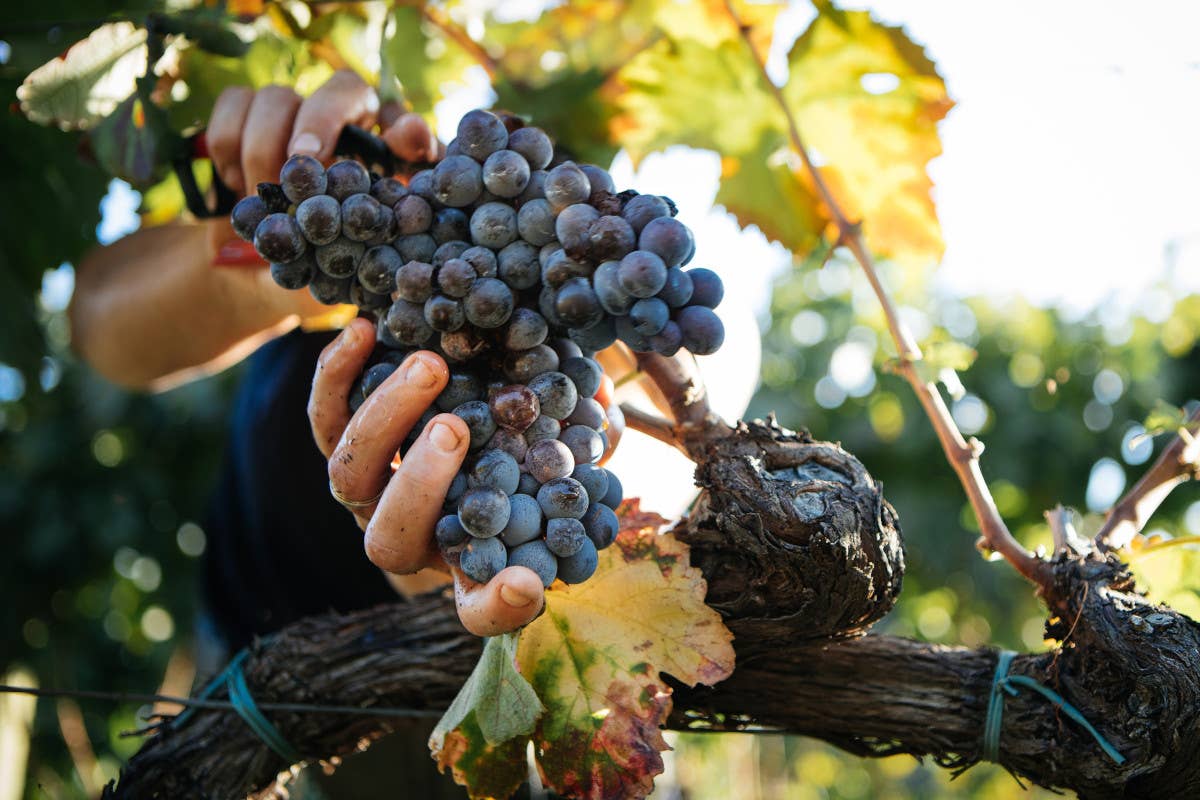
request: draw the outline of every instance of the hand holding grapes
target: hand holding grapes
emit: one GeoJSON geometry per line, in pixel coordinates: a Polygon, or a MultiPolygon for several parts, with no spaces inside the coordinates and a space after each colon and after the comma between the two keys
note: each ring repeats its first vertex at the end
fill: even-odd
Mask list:
{"type": "MultiPolygon", "coordinates": [[[[373,564],[391,573],[412,573],[426,567],[448,568],[438,549],[434,534],[445,497],[467,453],[470,434],[466,421],[447,412],[431,418],[393,472],[395,454],[448,382],[449,372],[443,359],[428,351],[413,352],[371,395],[351,417],[347,400],[375,345],[375,330],[367,320],[357,319],[321,354],[307,411],[317,445],[329,461],[331,489],[344,499],[365,534],[364,547],[373,564]]],[[[459,614],[464,626],[476,635],[488,636],[519,628],[537,616],[543,605],[543,582],[527,567],[512,565],[484,584],[475,583],[458,568],[452,568],[459,614]]]]}

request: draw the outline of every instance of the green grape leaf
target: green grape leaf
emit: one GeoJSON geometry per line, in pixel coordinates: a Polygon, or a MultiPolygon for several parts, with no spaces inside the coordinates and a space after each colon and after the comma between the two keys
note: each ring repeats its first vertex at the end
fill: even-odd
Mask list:
{"type": "Polygon", "coordinates": [[[381,51],[382,63],[380,85],[381,94],[386,100],[401,96],[416,112],[428,117],[432,115],[434,105],[442,99],[448,91],[463,84],[466,70],[475,64],[461,47],[427,24],[419,6],[397,3],[391,10],[385,39],[381,51]]]}
{"type": "Polygon", "coordinates": [[[146,31],[128,22],[116,22],[100,26],[85,39],[73,45],[63,54],[30,73],[17,91],[21,111],[33,122],[68,129],[85,129],[110,114],[133,93],[137,78],[145,72],[147,58],[146,31]]]}
{"type": "Polygon", "coordinates": [[[819,0],[817,17],[795,43],[789,55],[789,79],[783,91],[806,142],[835,198],[851,220],[863,220],[867,244],[876,254],[925,267],[941,258],[943,242],[931,193],[933,184],[925,168],[942,150],[936,126],[953,105],[935,65],[901,28],[880,24],[866,11],[841,11],[825,0],[819,0]]]}
{"type": "Polygon", "coordinates": [[[1173,405],[1161,399],[1157,399],[1154,407],[1147,416],[1143,424],[1147,435],[1153,436],[1165,432],[1178,430],[1186,425],[1187,417],[1187,412],[1182,408],[1173,405]]]}
{"type": "Polygon", "coordinates": [[[184,152],[184,142],[169,126],[166,112],[153,103],[144,103],[138,96],[132,96],[118,106],[116,110],[90,131],[88,135],[98,162],[107,172],[139,189],[147,188],[161,181],[172,161],[184,152]]]}
{"type": "MultiPolygon", "coordinates": [[[[658,534],[663,518],[639,510],[634,500],[623,505],[622,531],[614,545],[601,552],[597,572],[584,584],[568,586],[557,582],[547,594],[545,612],[522,632],[516,660],[546,707],[531,738],[543,780],[554,791],[572,797],[607,798],[643,798],[653,789],[653,777],[662,770],[661,750],[667,749],[660,730],[671,709],[671,689],[659,675],[664,671],[687,685],[713,685],[733,672],[732,636],[716,612],[704,603],[706,584],[699,570],[689,565],[687,546],[669,534],[658,534]]],[[[514,775],[512,761],[523,753],[529,737],[518,737],[500,747],[490,746],[471,716],[430,746],[436,760],[476,797],[489,796],[500,775],[514,775]]]]}
{"type": "Polygon", "coordinates": [[[469,714],[473,714],[480,732],[488,744],[497,745],[521,735],[532,733],[538,718],[545,710],[532,687],[516,666],[516,656],[520,633],[514,632],[487,639],[483,652],[474,670],[434,730],[431,740],[439,742],[438,749],[448,732],[460,726],[469,714]]]}
{"type": "Polygon", "coordinates": [[[202,49],[216,55],[235,58],[245,55],[249,47],[249,43],[243,40],[229,25],[230,19],[223,14],[210,9],[192,9],[169,15],[161,14],[153,16],[154,22],[163,33],[182,35],[189,39],[202,49]]]}

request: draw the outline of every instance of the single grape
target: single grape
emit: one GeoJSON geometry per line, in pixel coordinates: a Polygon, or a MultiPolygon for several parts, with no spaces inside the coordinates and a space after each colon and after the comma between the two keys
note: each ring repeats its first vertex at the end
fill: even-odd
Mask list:
{"type": "Polygon", "coordinates": [[[648,337],[654,336],[662,330],[670,316],[670,311],[666,303],[656,297],[637,300],[629,312],[629,318],[635,330],[643,336],[648,337]]]}
{"type": "Polygon", "coordinates": [[[591,194],[591,186],[586,174],[575,163],[567,161],[549,171],[546,177],[543,189],[546,198],[554,210],[559,212],[573,204],[586,202],[591,194]]]}
{"type": "Polygon", "coordinates": [[[599,431],[607,426],[607,416],[601,404],[591,397],[580,397],[573,412],[565,421],[572,426],[583,426],[599,431]]]}
{"type": "Polygon", "coordinates": [[[299,259],[286,263],[271,263],[270,268],[270,273],[274,282],[284,289],[295,290],[301,289],[309,285],[314,275],[315,269],[315,259],[308,253],[299,259]]]}
{"type": "Polygon", "coordinates": [[[607,171],[597,165],[589,164],[581,164],[580,168],[588,178],[591,188],[591,193],[594,198],[597,192],[615,193],[615,186],[611,177],[607,171]]]}
{"type": "Polygon", "coordinates": [[[274,213],[266,216],[259,224],[255,230],[253,242],[256,250],[266,261],[273,263],[286,263],[299,259],[307,249],[306,242],[299,227],[293,217],[285,213],[274,213]]]}
{"type": "Polygon", "coordinates": [[[361,260],[365,253],[367,247],[362,243],[342,237],[327,245],[318,246],[315,250],[315,259],[318,268],[328,276],[338,278],[346,278],[356,274],[361,260]]]}
{"type": "Polygon", "coordinates": [[[309,155],[296,155],[289,158],[282,167],[280,174],[280,185],[288,200],[294,203],[301,203],[304,199],[325,193],[327,185],[326,172],[320,161],[309,155]]]}
{"type": "Polygon", "coordinates": [[[667,270],[667,280],[663,287],[656,296],[662,300],[671,308],[681,308],[687,305],[692,298],[694,286],[690,275],[679,268],[673,267],[667,270]]]}
{"type": "Polygon", "coordinates": [[[692,235],[687,226],[675,219],[668,217],[660,217],[649,221],[639,234],[637,246],[640,250],[652,252],[659,256],[667,266],[679,266],[692,248],[692,235]]]}
{"type": "Polygon", "coordinates": [[[444,412],[451,412],[457,407],[467,402],[479,400],[483,397],[483,388],[480,380],[474,373],[456,370],[451,372],[446,386],[438,396],[435,401],[437,408],[444,412]]]}
{"type": "Polygon", "coordinates": [[[588,251],[593,259],[600,260],[609,259],[618,260],[634,250],[636,245],[636,236],[628,222],[618,216],[608,216],[598,217],[590,226],[587,234],[588,242],[588,251]]]}
{"type": "Polygon", "coordinates": [[[618,280],[622,288],[629,294],[636,298],[651,298],[660,291],[666,283],[667,273],[666,265],[658,255],[644,250],[637,250],[625,256],[621,261],[618,271],[618,280]]]}
{"type": "Polygon", "coordinates": [[[433,335],[433,331],[424,318],[424,310],[422,305],[402,300],[397,300],[388,311],[386,318],[387,327],[397,341],[405,345],[417,347],[423,345],[433,335]]]}
{"type": "Polygon", "coordinates": [[[547,321],[552,328],[563,328],[564,324],[557,312],[555,305],[557,297],[557,293],[556,289],[548,285],[544,285],[541,289],[538,295],[538,310],[547,321]]]}
{"type": "Polygon", "coordinates": [[[410,194],[399,201],[393,209],[398,232],[402,235],[412,235],[428,231],[432,223],[433,213],[432,208],[426,200],[419,196],[410,194]]]}
{"type": "Polygon", "coordinates": [[[623,487],[618,477],[610,470],[606,470],[608,477],[608,489],[605,495],[598,501],[614,510],[619,506],[623,499],[623,487]]]}
{"type": "Polygon", "coordinates": [[[679,311],[676,320],[681,332],[683,346],[696,355],[710,355],[719,349],[724,339],[724,327],[719,317],[710,308],[693,305],[679,311]]]}
{"type": "Polygon", "coordinates": [[[540,374],[528,381],[527,386],[538,397],[542,415],[549,416],[557,420],[563,420],[573,412],[578,397],[578,393],[574,384],[566,375],[556,371],[549,371],[540,374]]]}
{"type": "Polygon", "coordinates": [[[353,240],[364,242],[372,239],[388,226],[384,216],[388,212],[376,199],[365,193],[350,196],[341,203],[342,234],[353,240]]]}
{"type": "Polygon", "coordinates": [[[480,355],[488,346],[488,342],[484,339],[473,328],[465,327],[460,330],[442,333],[440,339],[440,345],[442,352],[449,361],[466,362],[480,355]]]}
{"type": "Polygon", "coordinates": [[[498,535],[507,523],[510,512],[510,505],[507,494],[496,488],[488,486],[477,486],[466,491],[458,502],[458,517],[464,528],[473,536],[479,538],[489,538],[498,535]]]}
{"type": "Polygon", "coordinates": [[[394,244],[404,261],[413,261],[432,262],[433,258],[438,246],[433,237],[428,234],[423,233],[399,237],[394,244]]]}
{"type": "Polygon", "coordinates": [[[597,549],[603,549],[611,545],[619,533],[619,521],[614,511],[607,506],[599,502],[594,502],[589,508],[581,520],[586,534],[597,549]]]}
{"type": "Polygon", "coordinates": [[[530,541],[513,548],[508,555],[507,566],[521,566],[532,570],[542,582],[545,588],[549,588],[557,576],[557,560],[544,541],[530,541]]]}
{"type": "Polygon", "coordinates": [[[524,435],[527,443],[530,447],[541,441],[550,440],[556,441],[561,431],[561,426],[559,421],[541,414],[526,430],[524,435]]]}
{"type": "Polygon", "coordinates": [[[516,198],[515,202],[519,207],[528,202],[538,199],[545,199],[544,187],[546,178],[548,174],[545,170],[535,170],[531,172],[530,179],[524,191],[516,198]]]}
{"type": "Polygon", "coordinates": [[[724,291],[722,279],[714,272],[704,268],[695,268],[685,272],[693,281],[694,290],[689,302],[693,305],[703,306],[714,310],[723,299],[724,291]]]}
{"type": "Polygon", "coordinates": [[[559,441],[569,449],[576,465],[596,463],[602,456],[605,448],[603,439],[597,431],[584,425],[570,425],[559,435],[559,441]]]}
{"type": "Polygon", "coordinates": [[[517,237],[516,213],[511,206],[498,202],[488,202],[478,207],[471,216],[469,225],[474,244],[482,245],[498,250],[513,242],[517,237]]]}
{"type": "Polygon", "coordinates": [[[547,521],[545,542],[548,549],[558,557],[569,557],[580,551],[588,537],[583,524],[579,519],[567,518],[555,518],[547,521]]]}
{"type": "Polygon", "coordinates": [[[373,366],[369,368],[363,373],[361,390],[364,398],[368,397],[389,377],[395,372],[397,365],[385,362],[373,366]]]}
{"type": "Polygon", "coordinates": [[[555,220],[555,234],[566,253],[578,259],[586,258],[589,252],[591,240],[589,235],[591,227],[600,217],[599,212],[589,204],[577,203],[562,209],[555,220]]]}
{"type": "Polygon", "coordinates": [[[508,522],[500,534],[501,540],[510,548],[515,547],[538,538],[541,534],[542,522],[541,510],[535,498],[527,494],[517,493],[509,497],[510,509],[510,514],[508,522]]]}
{"type": "Polygon", "coordinates": [[[440,548],[445,549],[454,548],[467,542],[469,534],[461,524],[456,514],[452,514],[441,517],[435,527],[435,538],[440,548]]]}
{"type": "Polygon", "coordinates": [[[567,332],[571,340],[577,343],[580,347],[589,352],[597,352],[608,348],[617,341],[617,336],[614,318],[607,317],[588,329],[571,329],[567,332]]]}
{"type": "Polygon", "coordinates": [[[497,255],[489,248],[482,246],[472,246],[465,250],[459,257],[471,264],[478,277],[496,277],[498,273],[498,262],[497,255]]]}
{"type": "Polygon", "coordinates": [[[589,278],[593,270],[586,262],[571,258],[563,249],[559,248],[551,252],[542,266],[542,279],[545,286],[556,289],[572,278],[578,277],[589,278]]]}
{"type": "Polygon", "coordinates": [[[594,464],[583,463],[577,465],[570,476],[578,481],[586,490],[590,503],[595,504],[599,503],[609,490],[609,474],[607,470],[594,464]]]}
{"type": "Polygon", "coordinates": [[[427,323],[433,330],[441,332],[449,332],[457,330],[462,327],[465,322],[465,316],[461,302],[443,295],[434,295],[427,300],[424,306],[424,316],[427,323]]]}
{"type": "Polygon", "coordinates": [[[511,288],[517,291],[531,288],[538,283],[541,270],[538,260],[538,252],[530,243],[518,239],[501,249],[497,257],[497,275],[511,288]]]}
{"type": "MultiPolygon", "coordinates": [[[[385,207],[392,208],[405,197],[409,194],[408,189],[397,179],[390,177],[383,177],[370,186],[369,193],[379,201],[385,207]]],[[[338,165],[336,164],[330,167],[330,172],[338,165]]]]}
{"type": "Polygon", "coordinates": [[[506,284],[496,278],[479,278],[473,281],[463,302],[464,309],[467,320],[481,329],[488,330],[498,328],[508,321],[514,309],[515,299],[512,292],[506,284]]]}
{"type": "Polygon", "coordinates": [[[432,187],[434,195],[438,202],[448,206],[461,208],[476,202],[482,190],[482,173],[480,164],[467,155],[457,155],[445,158],[434,168],[432,178],[432,187]]]}
{"type": "Polygon", "coordinates": [[[576,465],[570,450],[563,442],[551,439],[544,439],[529,445],[524,462],[527,472],[541,483],[545,483],[555,479],[570,476],[576,465]]]}
{"type": "Polygon", "coordinates": [[[557,369],[559,365],[558,355],[549,347],[545,345],[539,345],[527,350],[511,352],[506,356],[504,364],[504,374],[510,380],[516,383],[527,383],[538,375],[557,369]]]}
{"type": "Polygon", "coordinates": [[[470,440],[469,451],[481,450],[496,431],[496,424],[492,417],[488,404],[481,400],[467,401],[454,409],[452,413],[466,421],[470,434],[470,440]]]}
{"type": "Polygon", "coordinates": [[[253,241],[256,228],[269,213],[266,205],[262,199],[256,195],[248,195],[240,200],[233,208],[231,214],[231,224],[236,234],[242,239],[249,242],[253,241]]]}
{"type": "Polygon", "coordinates": [[[515,198],[524,190],[529,181],[531,169],[528,163],[523,156],[511,150],[498,150],[487,157],[482,169],[482,181],[487,190],[498,197],[507,198],[515,198]]]}
{"type": "Polygon", "coordinates": [[[409,347],[396,339],[387,325],[387,311],[385,311],[378,316],[376,323],[376,341],[378,345],[388,349],[401,348],[406,349],[409,347]]]}
{"type": "Polygon", "coordinates": [[[378,200],[390,208],[397,200],[388,201],[386,196],[382,197],[374,191],[370,181],[370,177],[365,167],[353,160],[342,160],[331,165],[326,172],[327,184],[324,192],[341,202],[355,194],[370,192],[378,200]]]}
{"type": "Polygon", "coordinates": [[[327,305],[345,304],[350,302],[350,288],[354,282],[353,278],[333,278],[318,270],[313,275],[308,287],[311,295],[320,303],[327,305]]]}
{"type": "Polygon", "coordinates": [[[467,214],[459,208],[439,208],[433,215],[433,219],[429,231],[436,241],[440,244],[450,241],[460,241],[469,238],[469,228],[467,214]]]}
{"type": "Polygon", "coordinates": [[[543,343],[548,335],[548,327],[544,318],[534,310],[522,307],[516,307],[513,311],[505,331],[504,346],[507,350],[527,350],[543,343]]]}
{"type": "Polygon", "coordinates": [[[469,484],[472,488],[481,486],[495,488],[510,496],[516,492],[519,483],[520,469],[515,459],[507,452],[497,449],[485,449],[480,455],[468,475],[469,484]]]}
{"type": "Polygon", "coordinates": [[[509,149],[518,153],[524,158],[532,170],[543,170],[550,162],[553,156],[553,146],[549,138],[541,129],[534,127],[524,127],[509,133],[507,145],[509,149]]]}
{"type": "Polygon", "coordinates": [[[639,333],[635,328],[632,320],[628,316],[615,318],[615,330],[619,339],[635,352],[651,352],[652,348],[648,338],[639,333]]]}
{"type": "Polygon", "coordinates": [[[383,245],[367,250],[360,261],[358,269],[358,280],[364,288],[376,294],[389,295],[396,290],[396,276],[403,263],[399,254],[391,246],[383,245]]]}
{"type": "Polygon", "coordinates": [[[604,310],[587,278],[578,277],[567,280],[558,290],[555,299],[555,309],[559,318],[563,324],[573,328],[585,329],[599,322],[604,317],[604,310]]]}
{"type": "Polygon", "coordinates": [[[598,564],[598,554],[595,546],[590,538],[585,538],[583,545],[578,552],[569,557],[559,559],[557,578],[568,584],[576,584],[584,582],[594,574],[598,564]]]}
{"type": "MultiPolygon", "coordinates": [[[[466,473],[460,470],[453,479],[447,493],[444,508],[451,508],[456,510],[459,501],[466,492],[468,488],[468,482],[466,473]]],[[[420,425],[422,431],[425,425],[420,425]]]]}
{"type": "Polygon", "coordinates": [[[675,355],[682,346],[682,332],[678,324],[672,320],[668,320],[660,332],[649,338],[649,343],[654,352],[667,357],[675,355]]]}
{"type": "Polygon", "coordinates": [[[580,519],[587,510],[588,502],[586,490],[579,482],[569,477],[560,477],[544,483],[538,492],[537,498],[545,519],[566,518],[580,519]]]}
{"type": "Polygon", "coordinates": [[[459,557],[459,566],[468,577],[479,583],[487,583],[507,565],[507,551],[503,544],[496,538],[481,539],[473,538],[464,547],[459,557]]]}
{"type": "Polygon", "coordinates": [[[508,133],[503,121],[495,115],[487,111],[479,109],[471,111],[462,117],[458,125],[456,140],[461,152],[482,163],[489,155],[504,148],[508,141],[508,133]]]}
{"type": "Polygon", "coordinates": [[[524,438],[523,433],[501,427],[493,434],[486,447],[501,450],[509,454],[519,464],[523,464],[528,450],[528,445],[524,438]]]}
{"type": "Polygon", "coordinates": [[[496,423],[502,427],[519,432],[525,431],[540,415],[540,405],[537,395],[527,386],[520,384],[510,384],[492,394],[488,402],[493,417],[496,423]]]}
{"type": "Polygon", "coordinates": [[[420,261],[410,261],[398,268],[395,277],[396,290],[400,298],[413,303],[423,303],[430,298],[433,292],[433,279],[434,269],[432,264],[420,261]]]}
{"type": "Polygon", "coordinates": [[[627,202],[622,210],[622,217],[629,223],[635,234],[640,234],[643,229],[652,219],[670,216],[670,211],[666,203],[657,195],[642,194],[632,198],[627,202]]]}
{"type": "Polygon", "coordinates": [[[567,338],[560,337],[547,342],[558,355],[560,364],[567,359],[577,357],[581,357],[583,354],[579,345],[567,338]]]}
{"type": "Polygon", "coordinates": [[[432,204],[436,200],[433,189],[433,169],[426,169],[416,172],[409,180],[408,185],[409,193],[418,195],[422,197],[432,204]]]}
{"type": "Polygon", "coordinates": [[[329,195],[315,195],[301,202],[296,210],[296,221],[302,233],[309,243],[315,245],[326,245],[336,240],[341,232],[340,203],[329,195]]]}
{"type": "MultiPolygon", "coordinates": [[[[518,488],[518,493],[526,495],[534,499],[541,485],[534,477],[527,472],[522,472],[518,488]]],[[[540,506],[539,508],[539,516],[540,514],[540,506]]]]}
{"type": "Polygon", "coordinates": [[[436,249],[431,263],[437,271],[449,260],[459,258],[471,247],[468,242],[459,240],[453,240],[441,244],[436,249]]]}
{"type": "Polygon", "coordinates": [[[581,398],[592,398],[599,390],[603,373],[598,363],[593,359],[580,356],[575,356],[560,360],[560,371],[569,377],[575,385],[581,398]]]}
{"type": "Polygon", "coordinates": [[[554,241],[556,236],[556,221],[554,213],[549,203],[544,199],[533,199],[522,204],[517,216],[518,231],[521,238],[530,244],[539,247],[554,241]]]}
{"type": "Polygon", "coordinates": [[[601,305],[605,311],[614,316],[627,315],[636,299],[621,285],[619,278],[620,262],[611,260],[602,262],[597,268],[592,277],[593,288],[601,305]]]}
{"type": "Polygon", "coordinates": [[[470,289],[476,278],[475,269],[469,264],[460,258],[453,258],[448,260],[438,269],[436,278],[440,289],[445,295],[455,298],[463,298],[470,289]]]}

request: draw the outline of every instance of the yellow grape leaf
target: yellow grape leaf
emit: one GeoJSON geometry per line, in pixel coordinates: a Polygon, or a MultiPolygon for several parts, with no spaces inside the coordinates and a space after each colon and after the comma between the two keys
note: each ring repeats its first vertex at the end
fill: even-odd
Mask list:
{"type": "MultiPolygon", "coordinates": [[[[691,0],[691,2],[661,2],[656,7],[656,19],[662,29],[676,39],[690,39],[710,48],[716,47],[727,41],[741,41],[741,35],[727,5],[728,0],[691,0]]],[[[769,51],[774,31],[775,20],[787,4],[780,2],[750,2],[735,0],[732,4],[742,25],[748,28],[755,49],[764,59],[769,51]]]]}
{"type": "MultiPolygon", "coordinates": [[[[653,777],[662,770],[661,752],[667,748],[659,730],[671,710],[671,690],[658,674],[664,671],[687,685],[715,684],[733,672],[732,636],[715,611],[703,603],[707,586],[699,570],[689,565],[687,546],[671,535],[657,533],[665,519],[639,510],[636,500],[622,506],[622,530],[614,545],[601,552],[597,572],[585,583],[571,587],[557,582],[547,594],[546,611],[523,631],[517,652],[517,664],[546,708],[532,737],[539,770],[546,785],[558,793],[577,798],[643,798],[653,789],[653,777]]],[[[502,797],[519,783],[512,761],[525,751],[526,736],[490,748],[470,716],[462,725],[449,733],[433,754],[440,766],[452,768],[456,781],[467,786],[472,797],[502,797]]]]}
{"type": "Polygon", "coordinates": [[[880,24],[867,11],[844,11],[819,0],[817,16],[789,53],[789,80],[783,91],[807,145],[823,167],[822,171],[836,199],[852,220],[863,220],[868,245],[878,255],[925,266],[940,259],[944,246],[931,193],[932,183],[926,170],[929,161],[942,152],[936,125],[953,105],[935,65],[901,28],[880,24]]]}

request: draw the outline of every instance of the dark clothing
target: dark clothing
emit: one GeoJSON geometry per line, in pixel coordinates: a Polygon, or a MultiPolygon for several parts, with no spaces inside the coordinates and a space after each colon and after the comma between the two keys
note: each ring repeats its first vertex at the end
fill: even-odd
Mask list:
{"type": "Polygon", "coordinates": [[[256,636],[271,632],[303,617],[332,611],[345,612],[399,599],[395,592],[363,553],[362,534],[352,517],[329,495],[326,462],[314,443],[305,409],[318,355],[335,334],[294,331],[263,346],[251,356],[235,400],[225,460],[208,519],[208,544],[204,576],[204,600],[229,648],[235,652],[256,636]]]}

